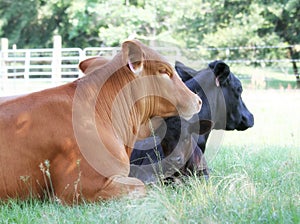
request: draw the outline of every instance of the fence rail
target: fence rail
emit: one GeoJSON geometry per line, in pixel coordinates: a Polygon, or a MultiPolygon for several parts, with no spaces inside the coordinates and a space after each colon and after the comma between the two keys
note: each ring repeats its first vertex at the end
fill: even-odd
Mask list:
{"type": "MultiPolygon", "coordinates": [[[[33,78],[51,78],[58,76],[54,73],[58,70],[53,66],[58,66],[54,63],[54,58],[53,49],[31,49],[21,50],[12,50],[2,51],[0,59],[1,61],[1,78],[22,78],[26,79],[33,78]]],[[[59,74],[60,78],[65,78],[72,77],[70,78],[78,77],[80,74],[77,68],[79,62],[82,57],[82,50],[76,48],[72,49],[62,49],[61,52],[60,61],[59,65],[60,69],[59,74]]]]}
{"type": "MultiPolygon", "coordinates": [[[[57,85],[62,83],[71,81],[83,75],[78,68],[79,61],[92,56],[100,55],[111,59],[116,53],[120,51],[120,47],[115,47],[87,48],[83,49],[77,48],[67,48],[39,49],[3,49],[1,45],[0,58],[0,95],[8,95],[20,92],[27,92],[41,89],[57,85]],[[20,85],[23,87],[20,91],[18,89],[20,85]]],[[[176,60],[181,60],[184,58],[189,58],[188,53],[193,59],[193,56],[198,58],[190,60],[197,61],[197,66],[204,67],[201,65],[213,61],[205,56],[205,52],[214,51],[224,52],[223,60],[229,63],[241,63],[245,64],[258,63],[275,63],[288,64],[300,62],[300,59],[282,58],[271,58],[269,59],[257,58],[231,59],[230,56],[234,50],[252,50],[256,51],[259,49],[286,49],[286,46],[268,46],[264,47],[260,46],[256,48],[252,47],[210,48],[191,49],[183,51],[175,47],[156,47],[155,49],[163,55],[172,63],[176,60]],[[199,58],[205,58],[201,60],[199,58]]]]}
{"type": "MultiPolygon", "coordinates": [[[[38,90],[54,86],[65,82],[69,82],[83,75],[78,68],[78,63],[86,58],[99,55],[111,59],[116,53],[120,51],[120,48],[116,47],[104,47],[102,48],[87,48],[83,49],[77,48],[45,49],[9,49],[0,51],[0,95],[8,95],[21,92],[29,92],[34,90],[38,90]],[[17,90],[21,84],[23,89],[17,90]]],[[[156,48],[160,53],[164,54],[169,61],[174,61],[179,58],[179,50],[176,48],[156,48]]]]}

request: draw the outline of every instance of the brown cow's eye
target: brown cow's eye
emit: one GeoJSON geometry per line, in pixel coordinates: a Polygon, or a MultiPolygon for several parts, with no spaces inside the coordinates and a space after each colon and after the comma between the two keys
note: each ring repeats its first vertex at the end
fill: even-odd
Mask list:
{"type": "Polygon", "coordinates": [[[172,76],[172,72],[165,68],[161,69],[159,71],[160,74],[165,74],[169,76],[170,78],[172,76]]]}
{"type": "Polygon", "coordinates": [[[166,74],[167,73],[166,69],[160,69],[159,72],[161,74],[166,74]]]}

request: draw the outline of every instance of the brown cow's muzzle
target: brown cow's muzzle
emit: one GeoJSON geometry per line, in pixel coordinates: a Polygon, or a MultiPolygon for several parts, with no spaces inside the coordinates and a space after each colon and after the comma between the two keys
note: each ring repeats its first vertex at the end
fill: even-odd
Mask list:
{"type": "Polygon", "coordinates": [[[194,114],[196,114],[200,112],[202,105],[202,101],[198,95],[193,93],[193,95],[191,97],[192,100],[187,102],[180,108],[179,106],[179,115],[182,117],[186,120],[188,120],[192,118],[194,114]]]}

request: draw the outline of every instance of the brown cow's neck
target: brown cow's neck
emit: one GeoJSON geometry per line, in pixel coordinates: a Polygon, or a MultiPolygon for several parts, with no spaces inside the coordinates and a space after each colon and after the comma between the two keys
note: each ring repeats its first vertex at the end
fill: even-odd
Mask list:
{"type": "Polygon", "coordinates": [[[135,78],[126,65],[118,69],[109,65],[92,71],[96,74],[90,74],[78,81],[77,91],[80,91],[79,97],[80,95],[82,106],[87,106],[87,111],[84,115],[90,114],[90,120],[95,119],[99,133],[101,133],[101,127],[106,126],[110,126],[112,125],[115,136],[121,140],[126,145],[132,147],[134,143],[136,134],[139,128],[141,121],[140,113],[138,110],[139,104],[134,103],[135,88],[129,85],[135,78]]]}

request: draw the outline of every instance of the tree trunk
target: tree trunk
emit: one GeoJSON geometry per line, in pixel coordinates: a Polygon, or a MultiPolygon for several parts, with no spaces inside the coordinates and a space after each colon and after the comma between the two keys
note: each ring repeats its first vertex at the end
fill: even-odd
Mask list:
{"type": "MultiPolygon", "coordinates": [[[[297,88],[299,88],[300,90],[300,77],[297,66],[296,61],[293,60],[292,62],[294,74],[296,78],[297,88]]],[[[289,54],[290,58],[293,59],[294,59],[294,54],[292,46],[290,46],[289,48],[288,46],[289,54]]]]}

